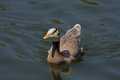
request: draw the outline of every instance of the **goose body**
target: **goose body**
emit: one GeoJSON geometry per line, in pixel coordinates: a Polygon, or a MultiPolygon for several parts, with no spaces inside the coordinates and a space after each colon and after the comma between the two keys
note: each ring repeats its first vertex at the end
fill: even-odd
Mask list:
{"type": "Polygon", "coordinates": [[[59,45],[58,46],[59,50],[53,46],[55,44],[53,44],[48,52],[47,62],[48,61],[50,63],[59,63],[64,62],[71,63],[71,61],[75,60],[77,57],[78,56],[80,55],[80,51],[79,53],[80,49],[79,51],[80,40],[81,26],[78,24],[77,24],[74,26],[65,33],[66,34],[59,38],[61,39],[57,40],[59,41],[59,45]],[[51,55],[54,53],[54,55],[54,56],[51,55]],[[53,53],[53,50],[54,48],[54,52],[53,53]]]}

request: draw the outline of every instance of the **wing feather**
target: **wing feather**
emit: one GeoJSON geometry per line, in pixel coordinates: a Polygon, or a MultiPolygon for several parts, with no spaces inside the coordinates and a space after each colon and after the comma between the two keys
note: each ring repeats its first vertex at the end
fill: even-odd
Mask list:
{"type": "Polygon", "coordinates": [[[75,56],[77,54],[79,49],[80,39],[81,28],[80,24],[75,24],[77,25],[73,26],[74,27],[70,29],[65,33],[66,34],[62,36],[60,40],[60,51],[68,50],[69,51],[71,55],[75,56]]]}

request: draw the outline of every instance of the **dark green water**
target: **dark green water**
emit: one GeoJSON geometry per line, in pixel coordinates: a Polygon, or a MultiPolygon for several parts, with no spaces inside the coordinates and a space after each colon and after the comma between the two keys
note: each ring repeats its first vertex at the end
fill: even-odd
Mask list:
{"type": "Polygon", "coordinates": [[[120,4],[119,6],[120,0],[64,0],[0,0],[0,80],[51,80],[52,73],[50,72],[49,67],[46,61],[47,55],[47,51],[50,47],[49,42],[45,41],[42,40],[42,33],[48,30],[49,27],[56,22],[62,22],[61,26],[64,32],[68,29],[73,25],[79,22],[82,26],[81,42],[81,46],[87,48],[86,56],[85,54],[84,59],[81,63],[75,64],[70,65],[70,72],[67,74],[61,72],[61,78],[64,80],[120,80],[120,4]]]}

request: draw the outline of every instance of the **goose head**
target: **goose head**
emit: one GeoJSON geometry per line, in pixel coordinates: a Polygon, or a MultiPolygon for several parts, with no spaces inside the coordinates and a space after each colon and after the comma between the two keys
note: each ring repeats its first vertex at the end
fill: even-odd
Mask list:
{"type": "Polygon", "coordinates": [[[46,32],[43,38],[44,39],[54,38],[58,38],[59,36],[59,30],[56,28],[50,28],[47,33],[46,32]]]}

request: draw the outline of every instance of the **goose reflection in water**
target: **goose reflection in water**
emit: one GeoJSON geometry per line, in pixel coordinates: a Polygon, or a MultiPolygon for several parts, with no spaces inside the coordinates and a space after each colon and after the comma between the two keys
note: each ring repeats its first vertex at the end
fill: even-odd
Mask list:
{"type": "Polygon", "coordinates": [[[70,76],[72,70],[71,69],[73,68],[70,68],[69,64],[64,63],[60,64],[50,64],[52,63],[49,64],[50,68],[50,72],[52,76],[52,80],[63,80],[62,75],[66,76],[70,76]]]}

